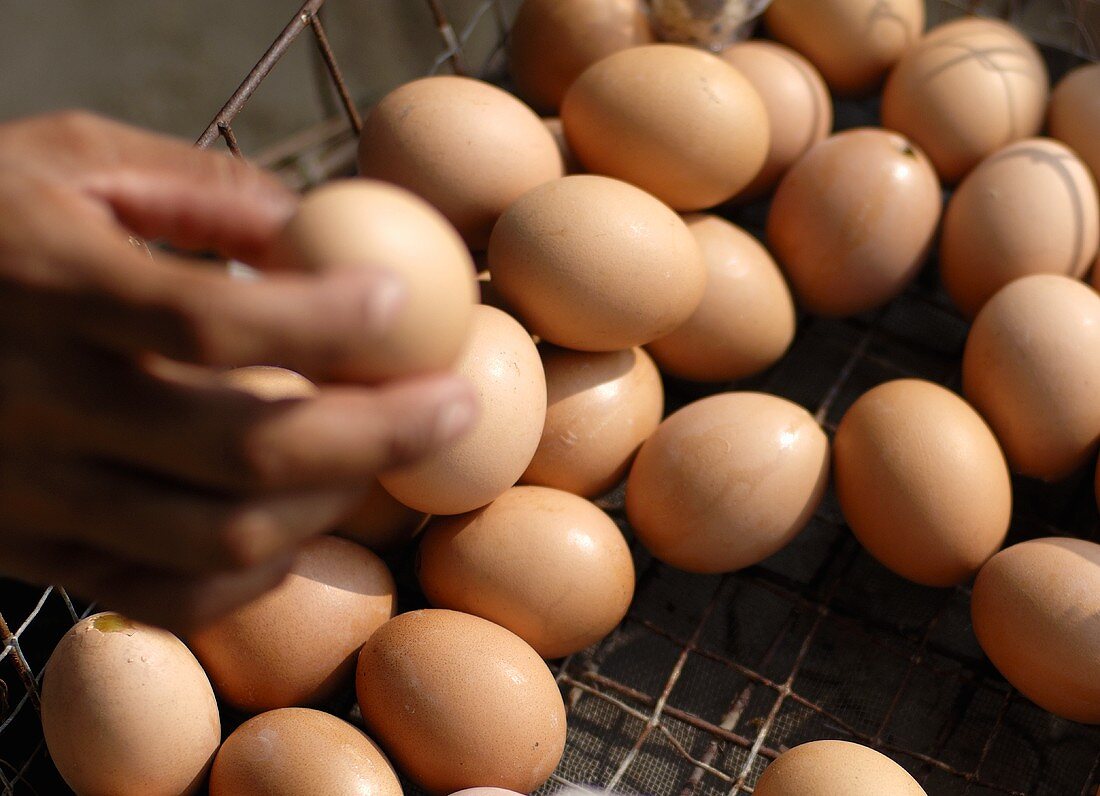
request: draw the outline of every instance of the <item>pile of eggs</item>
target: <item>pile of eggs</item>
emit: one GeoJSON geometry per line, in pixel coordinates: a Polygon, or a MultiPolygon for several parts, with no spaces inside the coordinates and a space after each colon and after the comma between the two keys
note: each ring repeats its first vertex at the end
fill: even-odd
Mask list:
{"type": "MultiPolygon", "coordinates": [[[[791,542],[811,519],[831,481],[850,529],[870,554],[900,577],[936,588],[972,583],[973,631],[992,662],[1016,688],[1046,710],[1073,721],[1100,723],[1100,545],[1078,539],[1041,537],[1003,549],[1012,509],[1011,473],[1060,480],[1093,462],[1100,439],[1100,295],[1083,281],[1100,249],[1100,65],[1068,73],[1049,97],[1045,63],[1032,43],[1003,22],[967,17],[926,31],[921,0],[774,0],[764,18],[774,41],[752,40],[716,53],[654,41],[641,0],[526,0],[511,35],[512,70],[519,97],[481,81],[451,75],[414,80],[393,90],[367,113],[358,150],[359,178],[333,182],[308,194],[275,246],[279,265],[316,270],[365,263],[400,274],[410,296],[390,332],[340,367],[347,380],[375,382],[449,368],[474,383],[482,409],[470,433],[406,468],[381,474],[364,505],[333,534],[306,542],[282,586],[185,639],[107,613],[88,617],[65,634],[46,668],[42,721],[52,758],[76,793],[190,794],[209,781],[210,794],[401,793],[397,771],[432,794],[530,792],[544,784],[564,752],[567,712],[545,660],[577,653],[612,632],[630,608],[636,574],[624,533],[592,500],[626,479],[626,513],[637,540],[661,562],[689,572],[720,574],[756,564],[791,542]],[[724,385],[774,366],[792,342],[799,313],[844,317],[881,308],[904,290],[937,245],[943,284],[960,313],[973,320],[962,361],[962,395],[918,378],[881,383],[854,402],[831,439],[806,409],[772,394],[738,391],[715,393],[664,417],[662,376],[724,385]],[[394,579],[382,556],[410,544],[419,532],[416,573],[431,608],[401,613],[394,579]],[[882,88],[881,125],[832,133],[834,95],[865,96],[882,88]],[[718,214],[772,193],[765,245],[718,214]],[[354,687],[366,734],[323,709],[354,687]],[[221,742],[220,703],[251,717],[221,742]]],[[[787,751],[760,777],[756,794],[923,794],[919,784],[889,759],[860,745],[822,740],[787,751]]],[[[228,382],[271,401],[309,401],[314,385],[289,371],[261,367],[225,374],[228,382]]]]}

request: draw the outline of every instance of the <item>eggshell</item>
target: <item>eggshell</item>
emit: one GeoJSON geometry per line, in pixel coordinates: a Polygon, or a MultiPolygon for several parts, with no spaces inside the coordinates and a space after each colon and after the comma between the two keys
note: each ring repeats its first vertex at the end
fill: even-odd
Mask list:
{"type": "Polygon", "coordinates": [[[682,220],[666,206],[643,191],[619,180],[593,175],[576,175],[539,186],[509,207],[494,230],[488,253],[493,283],[534,334],[551,343],[579,350],[612,351],[643,344],[670,332],[686,320],[699,304],[705,287],[706,270],[701,251],[682,220]]]}
{"type": "Polygon", "coordinates": [[[1007,24],[995,20],[969,17],[935,27],[902,58],[890,75],[883,92],[881,114],[883,125],[907,135],[925,151],[942,179],[950,184],[958,181],[981,160],[1009,143],[1038,134],[1042,123],[1048,97],[1048,78],[1045,64],[1035,46],[1007,24]]]}
{"type": "Polygon", "coordinates": [[[213,764],[210,782],[210,796],[305,796],[318,793],[339,794],[368,794],[372,796],[401,796],[402,789],[396,773],[377,745],[355,727],[328,713],[304,708],[283,708],[255,716],[238,727],[224,742],[213,764]]]}
{"type": "Polygon", "coordinates": [[[1066,74],[1056,86],[1051,96],[1048,114],[1048,125],[1051,136],[1063,142],[1073,149],[1087,165],[1096,181],[1100,183],[1100,64],[1094,63],[1080,66],[1066,74]]]}
{"type": "Polygon", "coordinates": [[[1093,263],[1100,245],[1100,207],[1096,186],[1085,164],[1067,147],[1050,139],[1026,139],[1003,148],[982,162],[963,180],[947,205],[940,245],[940,273],[949,295],[962,312],[971,318],[997,290],[1018,277],[1036,273],[1062,274],[1080,279],[1093,263]]]}
{"type": "Polygon", "coordinates": [[[548,399],[546,421],[538,448],[521,481],[525,483],[553,487],[587,497],[599,496],[619,483],[638,449],[660,424],[664,407],[664,394],[660,375],[651,358],[640,348],[611,352],[579,352],[546,345],[539,348],[547,381],[548,399]]]}
{"type": "Polygon", "coordinates": [[[980,416],[958,396],[935,383],[914,379],[900,379],[879,385],[861,396],[845,413],[833,441],[833,463],[835,487],[843,514],[856,537],[876,559],[900,576],[927,586],[953,586],[969,580],[1002,545],[1009,526],[1012,499],[1009,471],[995,437],[980,416]]]}
{"type": "Polygon", "coordinates": [[[321,187],[307,195],[273,246],[273,258],[284,266],[317,271],[363,268],[373,268],[391,271],[404,282],[405,295],[393,321],[384,332],[365,336],[352,361],[338,364],[337,375],[351,380],[376,381],[446,368],[455,360],[465,340],[477,295],[472,258],[454,228],[430,205],[401,188],[365,180],[341,180],[321,187]]]}
{"type": "Polygon", "coordinates": [[[1100,545],[1080,539],[1051,537],[1027,541],[1012,546],[994,556],[982,569],[975,582],[971,602],[972,622],[979,643],[994,665],[1014,687],[1045,710],[1072,721],[1100,724],[1100,593],[1100,545]]]}
{"type": "Polygon", "coordinates": [[[553,675],[535,651],[515,634],[485,619],[449,610],[427,609],[402,614],[381,627],[362,648],[357,671],[357,696],[366,725],[397,765],[410,779],[433,794],[447,794],[464,788],[492,786],[528,793],[542,785],[557,765],[564,750],[566,723],[564,704],[553,675]]]}
{"type": "Polygon", "coordinates": [[[463,436],[412,465],[380,475],[380,482],[398,501],[417,510],[433,514],[458,514],[485,506],[516,483],[529,464],[539,443],[546,415],[546,380],[537,350],[529,335],[516,320],[496,308],[480,305],[475,308],[470,338],[455,370],[475,385],[481,410],[474,427],[463,436]]]}
{"type": "Polygon", "coordinates": [[[837,740],[822,740],[802,744],[787,750],[768,766],[753,788],[754,796],[865,796],[928,796],[907,771],[888,757],[863,745],[837,740]]]}
{"type": "Polygon", "coordinates": [[[966,341],[962,365],[963,392],[969,401],[985,418],[999,440],[1013,472],[1046,480],[1060,480],[1082,465],[1095,452],[1100,435],[1100,401],[1096,400],[1100,377],[1100,296],[1079,281],[1057,275],[1033,275],[1014,281],[995,294],[977,315],[966,341]]]}
{"type": "Polygon", "coordinates": [[[811,313],[828,316],[848,316],[882,306],[902,292],[924,264],[934,236],[942,205],[939,182],[926,157],[904,137],[886,130],[865,128],[841,132],[812,147],[787,173],[776,192],[767,218],[767,234],[771,249],[784,268],[798,301],[811,313]]]}
{"type": "Polygon", "coordinates": [[[327,536],[311,539],[298,550],[289,575],[280,586],[193,634],[188,640],[223,700],[238,709],[255,713],[275,708],[322,703],[350,684],[356,653],[373,631],[392,617],[396,609],[395,583],[384,563],[371,551],[343,539],[327,536]]]}
{"type": "Polygon", "coordinates": [[[773,0],[763,16],[768,29],[775,38],[806,56],[820,71],[831,88],[842,94],[866,94],[876,88],[887,71],[919,40],[925,26],[925,10],[923,0],[773,0]]]}
{"type": "Polygon", "coordinates": [[[796,52],[782,45],[762,40],[753,40],[735,44],[720,54],[722,59],[734,66],[754,87],[763,101],[767,114],[770,133],[768,153],[763,166],[751,183],[739,192],[737,199],[750,199],[762,195],[773,188],[786,170],[813,145],[827,137],[833,125],[833,106],[825,82],[812,64],[796,52]]]}
{"type": "Polygon", "coordinates": [[[365,546],[379,554],[387,554],[395,551],[411,541],[422,526],[426,514],[405,506],[389,494],[376,479],[372,479],[367,494],[360,505],[348,516],[341,521],[336,531],[338,535],[365,546]]]}
{"type": "Polygon", "coordinates": [[[588,66],[621,49],[651,42],[653,38],[644,2],[640,0],[525,0],[516,15],[509,37],[510,69],[519,94],[537,108],[552,111],[558,108],[568,88],[588,66]]]}
{"type": "Polygon", "coordinates": [[[705,382],[735,380],[759,373],[779,360],[791,344],[795,331],[795,308],[787,285],[775,262],[765,248],[750,234],[716,215],[693,214],[683,219],[702,249],[707,271],[707,281],[702,301],[691,316],[671,333],[649,344],[648,349],[663,372],[682,378],[705,382]]]}
{"type": "Polygon", "coordinates": [[[497,217],[519,196],[543,182],[563,176],[562,158],[552,136],[535,113],[512,95],[483,81],[454,76],[437,76],[418,79],[394,89],[375,105],[365,117],[357,155],[361,176],[383,180],[408,188],[439,209],[456,228],[472,249],[484,248],[497,217]]]}
{"type": "Polygon", "coordinates": [[[804,409],[784,399],[761,393],[742,392],[713,395],[688,405],[668,417],[640,449],[627,481],[626,512],[638,538],[657,559],[683,570],[701,573],[727,572],[755,564],[781,549],[801,531],[817,508],[826,488],[829,461],[828,442],[824,432],[804,409]]]}
{"type": "Polygon", "coordinates": [[[750,82],[726,62],[707,52],[683,45],[657,44],[624,49],[590,66],[568,90],[560,112],[569,145],[587,170],[628,181],[678,210],[698,210],[724,202],[750,183],[763,166],[770,146],[766,106],[750,82]]]}
{"type": "Polygon", "coordinates": [[[477,787],[473,788],[468,788],[449,795],[452,796],[524,796],[521,794],[517,794],[516,792],[500,788],[484,787],[477,787]]]}
{"type": "Polygon", "coordinates": [[[629,547],[613,520],[591,502],[570,493],[538,486],[514,487],[488,506],[470,514],[432,520],[424,534],[417,559],[417,575],[425,595],[433,606],[466,612],[488,619],[517,634],[545,658],[558,658],[580,651],[607,636],[625,616],[634,592],[634,569],[629,547]]]}
{"type": "Polygon", "coordinates": [[[318,389],[308,378],[288,369],[266,366],[249,366],[230,370],[220,374],[221,381],[225,384],[265,400],[274,401],[287,399],[312,397],[318,393],[318,389]]]}
{"type": "Polygon", "coordinates": [[[564,127],[559,117],[549,117],[543,119],[543,123],[552,135],[562,157],[565,175],[583,173],[583,168],[570,148],[564,132],[564,127]]]}
{"type": "Polygon", "coordinates": [[[47,664],[41,694],[42,729],[50,756],[66,783],[80,794],[129,793],[168,796],[198,792],[220,742],[220,716],[210,683],[195,657],[180,640],[166,631],[135,623],[114,613],[99,613],[81,620],[61,637],[47,664]]]}

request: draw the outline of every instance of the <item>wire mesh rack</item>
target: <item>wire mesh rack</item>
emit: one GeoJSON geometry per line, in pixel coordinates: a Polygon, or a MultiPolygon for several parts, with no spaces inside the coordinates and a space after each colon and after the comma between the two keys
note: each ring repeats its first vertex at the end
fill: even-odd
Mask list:
{"type": "MultiPolygon", "coordinates": [[[[1100,728],[1067,722],[1042,711],[1015,692],[984,658],[969,627],[969,588],[928,589],[894,577],[859,548],[830,493],[806,530],[789,547],[757,566],[723,576],[692,576],[664,566],[633,544],[638,580],[635,600],[624,623],[599,645],[551,665],[566,698],[570,726],[565,756],[544,792],[569,784],[624,792],[683,796],[750,793],[762,769],[784,749],[817,738],[841,738],[871,745],[904,765],[931,794],[1100,796],[1100,728]]],[[[780,394],[808,408],[831,434],[846,408],[867,389],[890,378],[918,376],[958,390],[960,355],[968,327],[939,290],[934,262],[902,296],[878,312],[843,321],[803,317],[789,355],[764,375],[736,385],[780,394]]],[[[47,756],[36,709],[43,667],[58,638],[92,607],[74,602],[64,590],[0,581],[0,780],[4,793],[67,793],[47,756]]],[[[243,156],[233,126],[249,99],[291,46],[304,37],[315,43],[321,96],[334,115],[253,157],[299,188],[351,171],[360,116],[326,33],[321,0],[307,0],[196,141],[203,148],[223,142],[235,156],[243,156]]],[[[929,0],[929,23],[966,11],[1009,17],[1041,43],[1055,78],[1076,62],[1100,59],[1100,0],[929,0]]],[[[424,0],[440,42],[428,72],[448,71],[503,80],[504,43],[518,0],[424,0]]],[[[1010,542],[1054,533],[1100,540],[1090,477],[1083,473],[1055,486],[1017,479],[1010,542]]],[[[872,102],[838,104],[838,128],[877,123],[877,105],[872,102]]],[[[730,385],[704,387],[669,381],[668,410],[730,385]]],[[[733,219],[761,235],[766,204],[736,210],[733,219]]],[[[620,489],[599,501],[630,537],[620,489]]],[[[410,560],[396,560],[400,582],[409,583],[410,560]]]]}

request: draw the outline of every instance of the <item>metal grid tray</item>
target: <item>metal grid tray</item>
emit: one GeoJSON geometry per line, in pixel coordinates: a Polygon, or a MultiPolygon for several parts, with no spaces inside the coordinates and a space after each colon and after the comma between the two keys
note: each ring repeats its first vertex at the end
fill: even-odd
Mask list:
{"type": "MultiPolygon", "coordinates": [[[[633,546],[639,578],[634,602],[625,623],[597,646],[552,665],[567,701],[569,738],[563,761],[543,792],[576,784],[631,794],[747,794],[767,763],[788,746],[824,737],[854,740],[881,750],[910,770],[932,796],[1003,794],[1100,796],[1100,729],[1058,720],[1014,692],[982,655],[969,626],[969,589],[927,589],[894,577],[858,548],[830,493],[807,529],[788,548],[759,565],[725,576],[690,576],[653,561],[637,543],[633,546]]],[[[943,296],[932,263],[906,293],[880,312],[841,321],[802,317],[794,344],[784,360],[762,376],[736,386],[778,393],[807,407],[831,434],[844,411],[863,391],[887,379],[912,376],[959,388],[959,359],[967,327],[943,296]]],[[[0,783],[4,793],[68,793],[47,757],[37,713],[40,674],[57,638],[92,607],[74,603],[63,590],[0,581],[0,783]]],[[[325,33],[320,0],[307,1],[197,141],[207,147],[221,138],[234,154],[241,154],[232,125],[249,98],[301,34],[309,31],[317,46],[321,96],[337,114],[254,158],[300,188],[350,170],[360,119],[325,33]]],[[[1054,78],[1082,59],[1097,60],[1100,43],[1100,3],[1095,0],[971,2],[929,0],[930,23],[965,10],[1008,16],[1043,44],[1054,78]]],[[[518,0],[425,0],[442,42],[429,68],[501,78],[504,39],[518,0]]],[[[1068,534],[1100,541],[1089,473],[1054,486],[1018,479],[1010,542],[1041,535],[1068,534]]],[[[838,128],[876,123],[874,101],[837,105],[838,128]]],[[[704,387],[667,381],[668,410],[730,385],[704,387]]],[[[738,210],[733,220],[760,235],[767,205],[738,210]]],[[[629,535],[619,490],[600,501],[629,535]]],[[[413,584],[407,557],[393,562],[403,586],[413,584]]],[[[403,607],[414,607],[421,598],[409,590],[403,607]]],[[[227,732],[242,717],[226,715],[227,732]]],[[[349,697],[346,716],[358,718],[349,697]]]]}

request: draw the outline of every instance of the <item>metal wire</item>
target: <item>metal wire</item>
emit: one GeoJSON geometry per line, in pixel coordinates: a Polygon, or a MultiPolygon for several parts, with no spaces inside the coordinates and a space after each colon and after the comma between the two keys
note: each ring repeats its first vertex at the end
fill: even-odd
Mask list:
{"type": "MultiPolygon", "coordinates": [[[[789,548],[759,565],[721,577],[688,576],[653,561],[639,545],[632,545],[639,575],[635,600],[624,623],[602,643],[554,665],[569,710],[569,737],[564,759],[543,792],[565,785],[611,788],[621,792],[694,796],[749,793],[765,765],[788,747],[820,737],[847,738],[880,750],[908,768],[932,795],[1037,794],[1095,796],[1100,793],[1100,729],[1055,719],[1019,696],[984,659],[969,628],[968,589],[931,590],[904,583],[873,562],[856,544],[830,494],[804,533],[789,548]]],[[[843,321],[801,318],[795,342],[782,363],[744,386],[776,393],[808,407],[831,434],[844,410],[866,389],[886,379],[911,375],[958,388],[958,361],[967,328],[937,287],[933,267],[889,307],[875,314],[843,321]]],[[[59,793],[63,787],[45,755],[36,711],[43,666],[55,642],[90,606],[77,606],[59,587],[36,591],[0,581],[0,785],[5,793],[59,793]],[[6,619],[26,609],[14,632],[6,619]]],[[[319,14],[325,0],[307,0],[199,137],[200,148],[222,139],[234,155],[242,156],[232,125],[253,94],[304,30],[310,30],[342,113],[255,156],[299,189],[350,170],[361,121],[319,14]]],[[[1059,9],[1028,33],[1068,54],[1098,60],[1099,0],[936,0],[930,3],[933,21],[961,11],[996,13],[1026,27],[1039,7],[1059,9]]],[[[452,23],[445,0],[425,0],[442,43],[429,70],[486,75],[499,69],[513,1],[487,0],[472,7],[461,26],[452,23]],[[483,61],[473,62],[465,45],[487,31],[497,44],[483,61]]],[[[1098,538],[1090,484],[1080,479],[1054,488],[1018,481],[1011,542],[1039,532],[1098,538]]],[[[715,389],[669,383],[669,411],[715,389]]],[[[600,501],[629,537],[621,489],[600,501]]],[[[734,220],[760,235],[764,211],[750,206],[734,220]]],[[[867,119],[867,109],[840,104],[837,118],[867,119]]]]}

